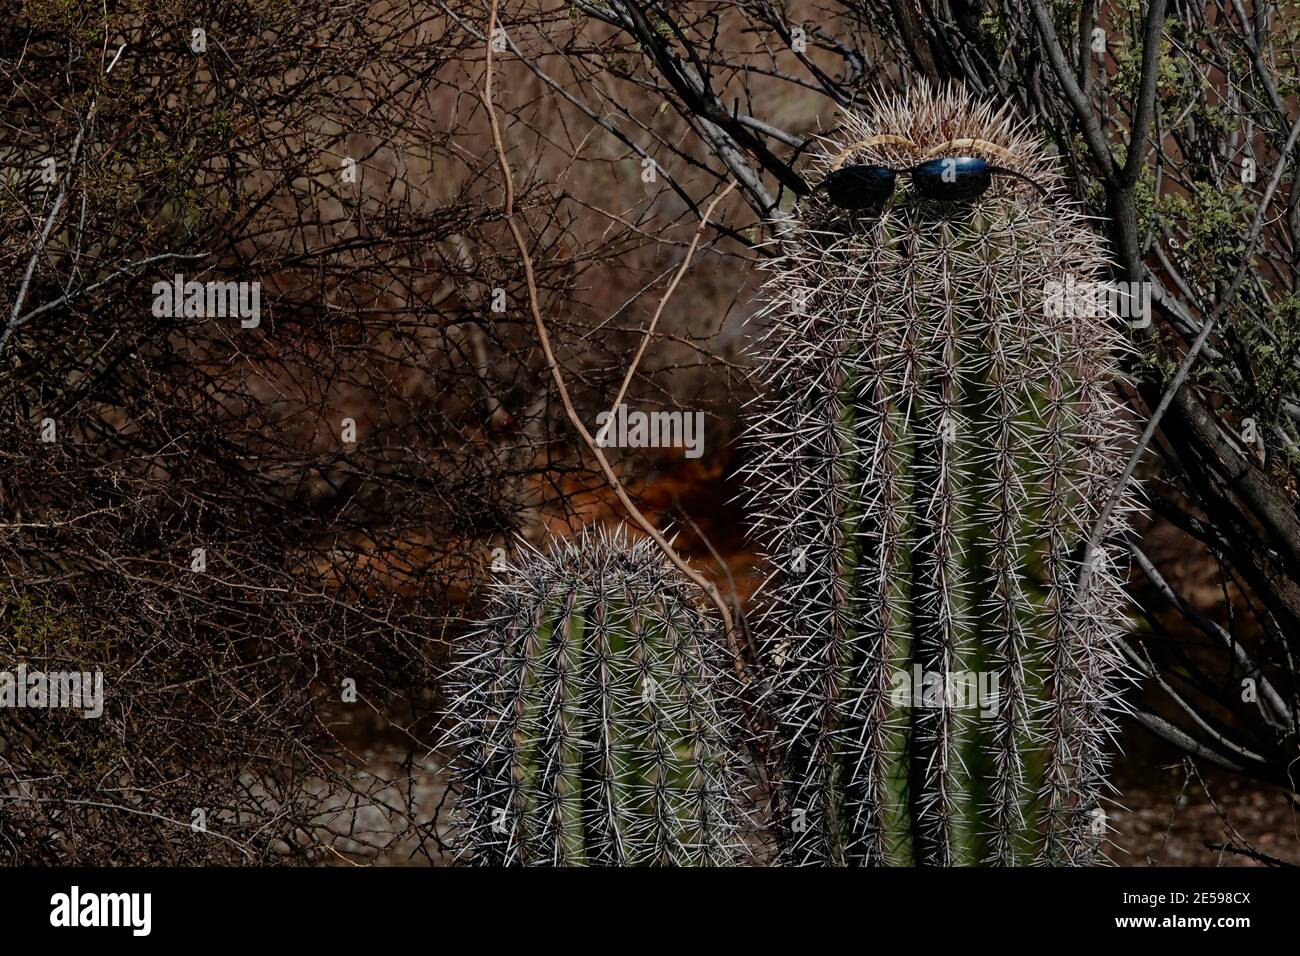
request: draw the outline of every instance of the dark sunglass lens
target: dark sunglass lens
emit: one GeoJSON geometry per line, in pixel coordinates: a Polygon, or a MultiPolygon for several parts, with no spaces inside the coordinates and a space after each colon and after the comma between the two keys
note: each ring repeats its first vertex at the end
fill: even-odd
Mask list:
{"type": "Polygon", "coordinates": [[[913,187],[919,195],[930,200],[965,201],[980,197],[991,185],[992,171],[988,163],[983,159],[968,157],[943,157],[924,162],[914,168],[911,173],[913,187]]]}
{"type": "Polygon", "coordinates": [[[895,187],[896,173],[885,167],[866,165],[854,165],[835,170],[826,177],[821,184],[827,191],[831,202],[842,209],[853,210],[872,209],[879,206],[892,195],[895,187]]]}

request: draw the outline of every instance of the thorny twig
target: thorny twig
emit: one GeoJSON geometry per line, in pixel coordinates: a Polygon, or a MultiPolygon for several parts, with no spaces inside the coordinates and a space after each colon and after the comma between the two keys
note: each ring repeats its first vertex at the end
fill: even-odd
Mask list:
{"type": "MultiPolygon", "coordinates": [[[[597,462],[606,480],[631,518],[658,546],[673,565],[704,591],[721,616],[738,677],[746,685],[750,683],[737,640],[732,614],[717,587],[697,571],[690,567],[633,502],[595,439],[583,423],[574,406],[555,355],[540,307],[532,261],[527,242],[515,219],[513,176],[502,138],[492,97],[493,61],[491,43],[487,47],[484,85],[480,97],[487,111],[505,193],[503,215],[519,252],[525,275],[529,307],[545,358],[568,418],[597,462]]],[[[497,0],[492,0],[487,36],[495,35],[497,19],[497,0]]],[[[708,222],[713,208],[726,195],[725,191],[716,198],[702,218],[701,228],[708,222]]]]}

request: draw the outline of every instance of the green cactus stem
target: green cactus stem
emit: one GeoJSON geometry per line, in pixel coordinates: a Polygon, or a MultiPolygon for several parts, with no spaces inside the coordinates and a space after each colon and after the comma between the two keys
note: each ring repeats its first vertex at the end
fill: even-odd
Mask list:
{"type": "Polygon", "coordinates": [[[486,620],[473,635],[454,673],[452,693],[458,756],[453,766],[459,853],[470,862],[488,865],[726,865],[740,857],[736,734],[723,703],[732,679],[724,664],[720,625],[695,601],[696,590],[648,539],[628,544],[622,535],[588,531],[543,553],[529,549],[495,583],[486,620]]]}
{"type": "Polygon", "coordinates": [[[826,176],[836,161],[908,170],[930,154],[985,159],[1031,180],[997,174],[983,196],[958,202],[926,198],[900,173],[894,194],[877,208],[845,211],[820,190],[798,207],[778,241],[758,359],[764,388],[749,429],[752,512],[766,555],[775,567],[756,628],[776,677],[768,702],[779,721],[781,850],[790,864],[1072,864],[1096,861],[1104,840],[1107,755],[1124,674],[1119,643],[1126,626],[1122,540],[1134,502],[1126,491],[1080,593],[1081,548],[1123,468],[1134,430],[1113,386],[1127,342],[1123,325],[1103,309],[1091,316],[1078,293],[1105,277],[1104,255],[1040,143],[1005,113],[976,103],[959,90],[920,90],[844,116],[842,140],[816,171],[826,176]],[[921,685],[946,689],[928,701],[915,689],[921,685]]]}

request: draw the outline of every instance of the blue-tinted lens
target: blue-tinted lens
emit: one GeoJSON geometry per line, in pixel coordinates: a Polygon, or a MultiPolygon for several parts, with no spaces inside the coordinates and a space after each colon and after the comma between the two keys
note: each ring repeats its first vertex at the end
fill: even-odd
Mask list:
{"type": "Polygon", "coordinates": [[[962,201],[977,198],[990,187],[992,175],[989,165],[984,159],[968,157],[941,157],[921,163],[911,171],[912,186],[920,196],[931,200],[962,201]]]}
{"type": "Polygon", "coordinates": [[[827,190],[831,202],[838,207],[849,210],[875,209],[891,196],[895,188],[896,172],[886,167],[867,165],[853,165],[831,172],[820,185],[827,190]]]}

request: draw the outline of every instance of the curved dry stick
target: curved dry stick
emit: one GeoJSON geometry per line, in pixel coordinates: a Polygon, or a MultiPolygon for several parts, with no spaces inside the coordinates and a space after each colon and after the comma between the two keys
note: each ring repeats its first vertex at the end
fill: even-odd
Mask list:
{"type": "Polygon", "coordinates": [[[644,333],[638,349],[631,362],[611,407],[611,419],[624,399],[634,374],[654,332],[666,305],[689,266],[704,230],[708,223],[716,206],[736,187],[734,180],[717,196],[709,203],[688,247],[684,259],[673,277],[644,333]]]}
{"type": "Polygon", "coordinates": [[[86,119],[81,122],[72,146],[68,172],[60,185],[59,191],[44,223],[18,289],[9,320],[0,334],[0,352],[2,352],[13,331],[17,328],[19,318],[36,265],[43,252],[52,230],[53,225],[63,205],[68,192],[76,176],[76,168],[83,138],[86,128],[94,120],[95,106],[93,100],[86,119]]]}
{"type": "MultiPolygon", "coordinates": [[[[487,45],[484,87],[479,96],[488,113],[493,142],[502,176],[505,197],[503,215],[519,252],[524,269],[530,310],[544,355],[567,416],[597,462],[606,480],[631,518],[656,544],[673,564],[705,593],[721,615],[738,677],[745,685],[750,682],[741,657],[731,613],[716,586],[690,567],[630,499],[607,459],[577,413],[563,379],[540,308],[532,260],[525,239],[514,218],[514,194],[512,173],[506,153],[492,99],[493,59],[490,39],[487,45]]],[[[498,2],[491,0],[487,37],[492,37],[496,31],[498,2]]],[[[701,228],[708,223],[710,213],[725,192],[715,199],[702,219],[701,228]]],[[[692,250],[699,237],[697,232],[692,250]]]]}

